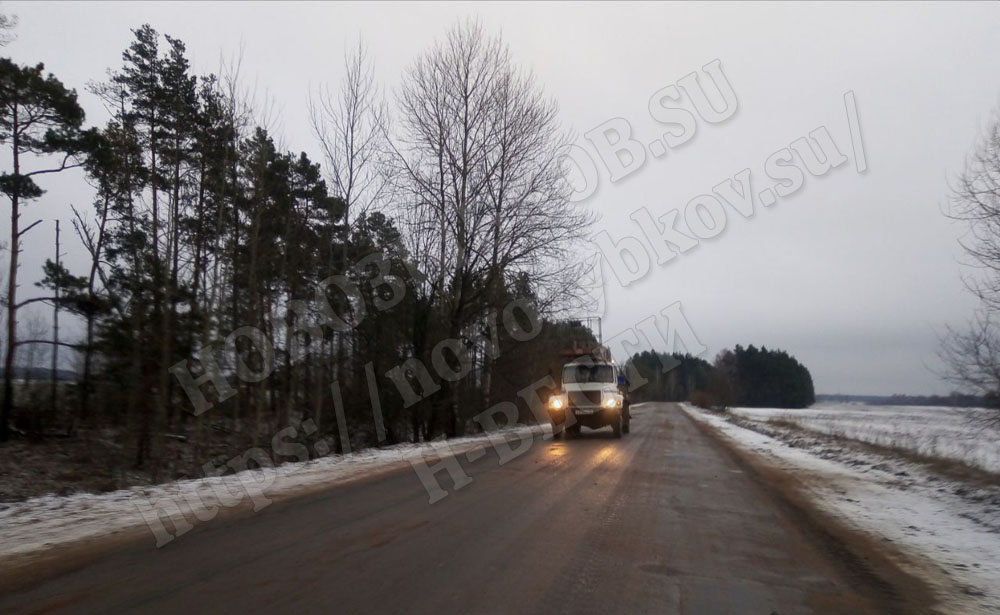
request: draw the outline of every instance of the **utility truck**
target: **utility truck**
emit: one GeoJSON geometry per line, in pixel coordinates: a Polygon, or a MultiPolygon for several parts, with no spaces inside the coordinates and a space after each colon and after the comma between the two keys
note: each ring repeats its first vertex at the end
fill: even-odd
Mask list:
{"type": "Polygon", "coordinates": [[[565,434],[570,436],[579,434],[582,428],[599,429],[610,426],[616,438],[630,431],[630,418],[627,394],[627,380],[621,367],[613,361],[607,348],[602,346],[586,347],[574,344],[573,348],[559,353],[563,361],[557,390],[549,397],[548,412],[552,425],[554,438],[561,438],[565,434]]]}

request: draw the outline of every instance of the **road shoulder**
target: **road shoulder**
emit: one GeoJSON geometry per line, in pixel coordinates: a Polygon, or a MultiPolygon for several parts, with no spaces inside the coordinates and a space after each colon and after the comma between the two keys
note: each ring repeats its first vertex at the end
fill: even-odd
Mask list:
{"type": "Polygon", "coordinates": [[[922,613],[942,615],[956,612],[944,609],[941,603],[940,580],[929,580],[924,569],[914,565],[910,556],[899,551],[891,544],[862,530],[818,503],[810,486],[812,477],[802,473],[794,473],[746,447],[725,432],[714,422],[706,419],[707,413],[679,403],[685,416],[701,431],[710,437],[736,461],[744,471],[774,498],[784,510],[824,552],[838,561],[851,576],[851,580],[883,606],[886,613],[917,614],[922,613]]]}

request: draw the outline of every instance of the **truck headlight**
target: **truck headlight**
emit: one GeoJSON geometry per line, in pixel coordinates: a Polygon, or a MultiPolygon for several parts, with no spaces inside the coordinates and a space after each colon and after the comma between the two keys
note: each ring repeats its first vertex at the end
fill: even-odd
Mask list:
{"type": "Polygon", "coordinates": [[[552,396],[549,401],[549,408],[557,410],[564,408],[564,403],[562,399],[557,396],[552,396]]]}
{"type": "Polygon", "coordinates": [[[614,408],[619,405],[620,405],[620,401],[612,397],[609,397],[604,400],[602,404],[604,407],[609,409],[614,408]]]}

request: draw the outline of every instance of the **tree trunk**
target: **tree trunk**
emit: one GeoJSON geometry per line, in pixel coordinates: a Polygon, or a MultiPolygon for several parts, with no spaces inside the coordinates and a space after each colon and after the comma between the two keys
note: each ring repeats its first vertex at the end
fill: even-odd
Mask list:
{"type": "MultiPolygon", "coordinates": [[[[59,349],[59,311],[60,289],[57,279],[54,288],[53,317],[53,342],[50,379],[50,420],[54,422],[57,418],[58,408],[58,381],[57,377],[59,349]]],[[[58,269],[60,263],[60,221],[56,219],[55,263],[58,269]]],[[[73,429],[71,421],[68,431],[72,435],[73,429]]]]}
{"type": "MultiPolygon", "coordinates": [[[[5,356],[4,393],[0,415],[0,441],[7,441],[10,436],[10,424],[12,416],[14,390],[13,385],[15,352],[17,347],[16,332],[17,301],[16,296],[19,247],[19,194],[15,190],[12,197],[11,224],[11,253],[10,257],[7,300],[7,346],[5,356]]],[[[16,103],[13,115],[14,121],[12,131],[12,146],[14,176],[19,177],[20,166],[19,162],[20,130],[17,119],[18,113],[16,103]]]]}

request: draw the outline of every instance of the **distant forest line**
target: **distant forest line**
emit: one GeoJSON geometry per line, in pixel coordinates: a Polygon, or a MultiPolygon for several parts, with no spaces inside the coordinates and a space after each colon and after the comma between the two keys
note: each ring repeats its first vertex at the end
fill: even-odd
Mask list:
{"type": "Polygon", "coordinates": [[[638,401],[689,401],[706,408],[725,409],[732,406],[802,408],[812,405],[815,400],[813,381],[809,370],[791,355],[782,350],[737,345],[718,354],[712,363],[688,354],[645,352],[635,355],[629,362],[647,382],[635,392],[634,399],[638,401]],[[660,364],[669,368],[665,373],[656,369],[660,364]]]}

